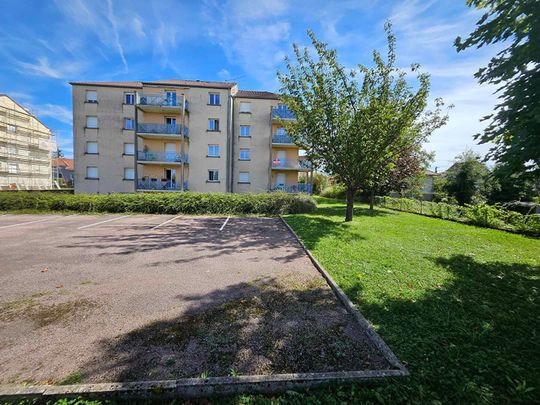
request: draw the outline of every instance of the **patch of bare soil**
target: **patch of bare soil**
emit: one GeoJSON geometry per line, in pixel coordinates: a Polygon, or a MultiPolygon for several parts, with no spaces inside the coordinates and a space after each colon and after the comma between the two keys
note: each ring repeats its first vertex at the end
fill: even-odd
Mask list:
{"type": "Polygon", "coordinates": [[[93,362],[82,369],[86,381],[101,380],[117,381],[236,375],[339,371],[346,370],[389,369],[387,362],[375,349],[352,318],[338,302],[330,289],[322,279],[297,275],[274,279],[263,279],[235,286],[243,291],[239,299],[237,291],[218,291],[210,299],[195,305],[183,315],[177,318],[153,323],[112,340],[102,342],[102,351],[93,362]],[[237,298],[224,302],[223,298],[231,295],[237,298]]]}

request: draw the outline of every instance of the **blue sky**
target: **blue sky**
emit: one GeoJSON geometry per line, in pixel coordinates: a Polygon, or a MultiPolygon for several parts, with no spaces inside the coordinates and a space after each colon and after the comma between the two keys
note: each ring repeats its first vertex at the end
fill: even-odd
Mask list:
{"type": "Polygon", "coordinates": [[[478,85],[473,75],[478,68],[485,65],[498,49],[492,46],[457,53],[452,43],[457,35],[465,36],[473,30],[481,12],[466,7],[465,0],[406,0],[402,1],[366,0],[263,0],[196,1],[148,0],[75,0],[39,1],[2,0],[0,24],[0,93],[7,93],[39,116],[58,136],[60,146],[69,157],[72,153],[71,90],[68,81],[96,81],[176,79],[233,80],[243,89],[277,90],[276,70],[283,69],[283,57],[291,52],[291,44],[308,45],[306,30],[312,28],[318,37],[337,50],[343,64],[351,68],[359,63],[370,64],[372,49],[385,50],[384,22],[388,19],[392,21],[397,39],[398,65],[406,67],[415,62],[432,75],[431,99],[439,97],[454,105],[448,125],[434,133],[425,149],[436,152],[435,166],[445,170],[456,155],[469,148],[485,154],[488,146],[477,146],[472,136],[484,128],[480,118],[490,113],[496,103],[493,87],[478,85]]]}

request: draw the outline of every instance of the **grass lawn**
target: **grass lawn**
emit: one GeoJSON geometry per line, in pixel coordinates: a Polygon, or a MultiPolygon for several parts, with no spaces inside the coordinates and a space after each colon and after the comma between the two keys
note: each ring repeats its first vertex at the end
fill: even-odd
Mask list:
{"type": "Polygon", "coordinates": [[[379,209],[372,213],[363,204],[355,207],[355,220],[351,223],[343,223],[344,204],[322,198],[316,214],[290,215],[285,218],[317,258],[369,320],[412,373],[408,378],[366,388],[347,386],[323,389],[298,401],[371,401],[378,403],[531,403],[540,401],[540,240],[495,230],[487,229],[411,214],[379,209]]]}

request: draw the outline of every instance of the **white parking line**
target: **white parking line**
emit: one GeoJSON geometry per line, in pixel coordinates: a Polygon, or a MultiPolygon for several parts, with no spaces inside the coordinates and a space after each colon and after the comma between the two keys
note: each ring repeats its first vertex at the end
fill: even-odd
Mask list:
{"type": "Polygon", "coordinates": [[[175,217],[165,221],[153,227],[152,230],[154,230],[161,227],[183,216],[181,215],[175,217]]]}
{"type": "Polygon", "coordinates": [[[220,229],[221,232],[227,224],[230,218],[230,216],[228,216],[224,222],[220,229]]]}
{"type": "Polygon", "coordinates": [[[53,218],[47,218],[43,219],[32,221],[25,222],[16,224],[0,226],[0,229],[2,229],[14,227],[19,226],[36,223],[43,222],[51,219],[53,218]]]}
{"type": "Polygon", "coordinates": [[[129,217],[129,215],[125,215],[127,216],[123,216],[110,219],[87,225],[77,228],[79,230],[88,228],[92,227],[105,223],[118,220],[129,217]]]}

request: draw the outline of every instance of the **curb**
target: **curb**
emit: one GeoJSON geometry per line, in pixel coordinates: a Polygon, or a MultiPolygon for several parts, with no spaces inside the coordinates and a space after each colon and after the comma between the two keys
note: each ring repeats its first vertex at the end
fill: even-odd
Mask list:
{"type": "Polygon", "coordinates": [[[356,307],[328,273],[306,247],[299,237],[281,215],[280,217],[282,222],[300,245],[313,264],[327,282],[340,302],[344,305],[346,309],[355,319],[363,329],[370,340],[382,353],[387,361],[401,373],[398,375],[406,376],[410,374],[404,365],[400,361],[390,348],[384,341],[369,322],[356,307]]]}

